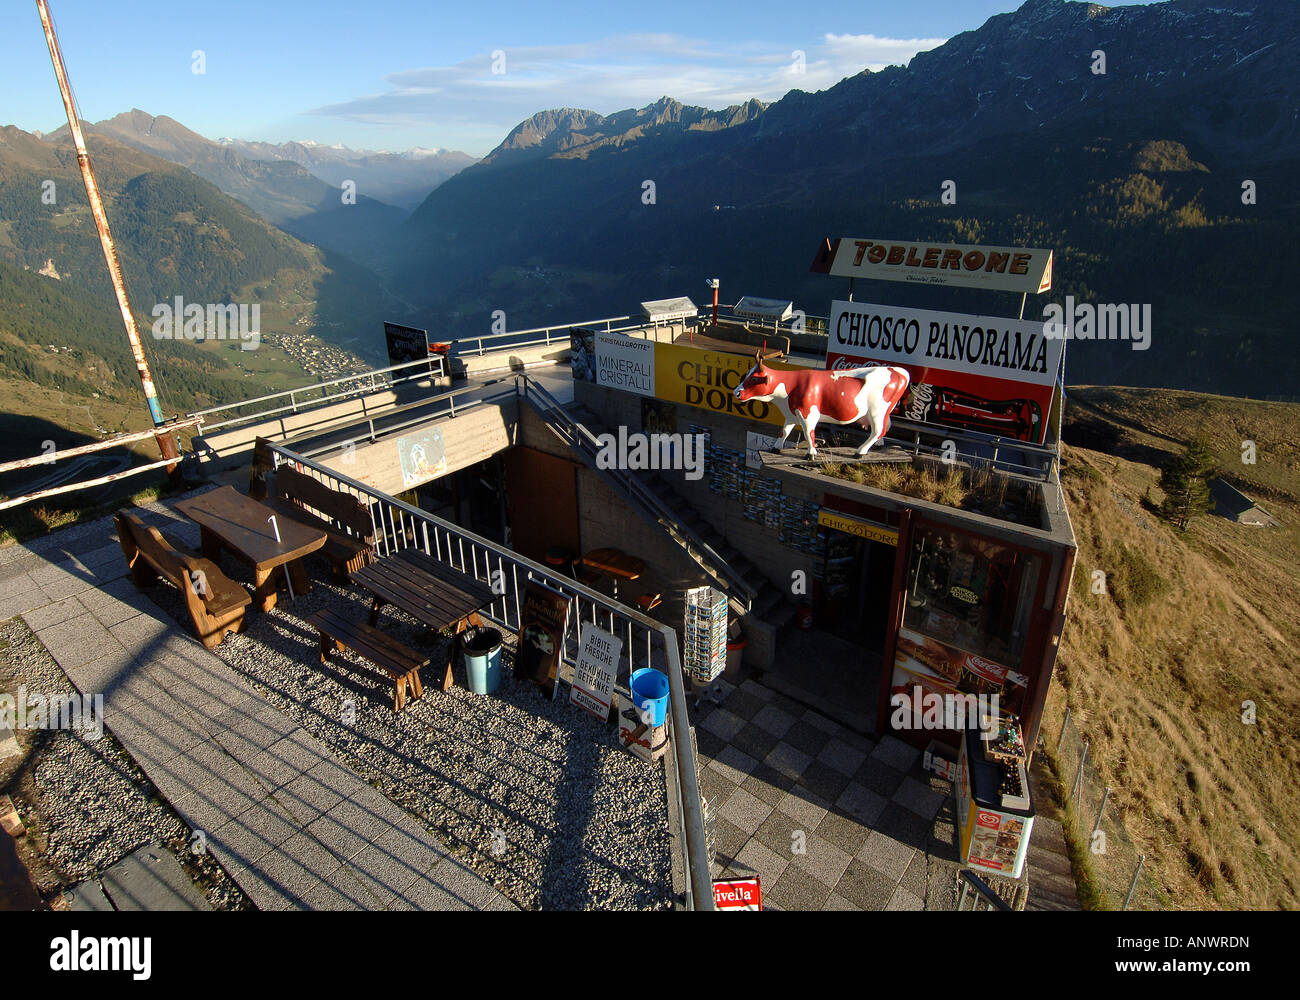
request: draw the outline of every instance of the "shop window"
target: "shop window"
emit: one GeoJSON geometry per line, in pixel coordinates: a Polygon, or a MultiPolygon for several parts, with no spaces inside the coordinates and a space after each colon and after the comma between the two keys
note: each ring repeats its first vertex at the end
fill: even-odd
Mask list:
{"type": "Polygon", "coordinates": [[[1019,665],[1031,619],[1042,558],[1010,546],[949,530],[920,525],[914,533],[909,562],[908,590],[903,619],[904,627],[944,643],[1012,668],[1019,665]]]}

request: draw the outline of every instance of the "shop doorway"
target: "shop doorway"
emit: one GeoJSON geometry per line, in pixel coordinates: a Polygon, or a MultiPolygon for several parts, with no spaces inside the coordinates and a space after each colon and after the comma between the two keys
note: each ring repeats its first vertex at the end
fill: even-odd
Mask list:
{"type": "Polygon", "coordinates": [[[579,525],[577,495],[576,463],[521,445],[507,451],[504,456],[511,548],[531,559],[542,563],[552,548],[565,549],[572,557],[579,554],[579,525]]]}
{"type": "Polygon", "coordinates": [[[897,547],[838,531],[830,531],[828,535],[820,601],[815,616],[820,626],[840,637],[861,644],[870,651],[879,655],[885,642],[897,551],[897,547]]]}
{"type": "Polygon", "coordinates": [[[863,540],[863,563],[859,588],[859,614],[865,640],[869,648],[879,652],[883,649],[887,632],[898,547],[874,541],[863,540]]]}

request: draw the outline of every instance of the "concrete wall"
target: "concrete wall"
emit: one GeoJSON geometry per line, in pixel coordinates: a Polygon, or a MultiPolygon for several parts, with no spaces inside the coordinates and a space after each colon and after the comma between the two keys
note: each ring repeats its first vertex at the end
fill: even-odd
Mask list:
{"type": "Polygon", "coordinates": [[[202,441],[210,451],[202,454],[202,461],[213,466],[208,473],[247,464],[256,439],[263,436],[274,442],[281,442],[307,432],[326,431],[348,425],[389,411],[395,407],[412,402],[419,398],[438,394],[450,388],[449,377],[403,384],[394,389],[386,389],[295,412],[287,412],[259,422],[202,435],[202,441]]]}
{"type": "MultiPolygon", "coordinates": [[[[810,581],[820,566],[820,558],[793,548],[780,542],[777,530],[745,517],[743,504],[709,489],[709,475],[706,467],[705,477],[697,481],[687,480],[683,471],[668,471],[660,473],[697,511],[776,586],[788,591],[795,571],[804,571],[810,581]]],[[[678,404],[676,424],[677,433],[690,434],[692,424],[708,427],[711,444],[742,452],[746,449],[746,434],[750,431],[772,436],[780,431],[771,424],[748,421],[678,404]]],[[[641,396],[579,382],[575,386],[575,401],[596,413],[607,428],[615,431],[620,424],[626,425],[630,432],[641,430],[641,396]]],[[[795,500],[821,504],[824,491],[816,487],[791,484],[782,487],[782,494],[795,500]]]]}
{"type": "MultiPolygon", "coordinates": [[[[664,531],[646,520],[594,470],[584,465],[577,470],[580,543],[584,552],[603,547],[615,547],[645,560],[647,572],[640,580],[620,584],[619,599],[630,604],[642,593],[662,592],[666,603],[651,615],[680,630],[684,611],[682,591],[709,583],[707,577],[664,531]]],[[[571,460],[577,456],[526,403],[519,406],[518,444],[571,460]]]]}
{"type": "Polygon", "coordinates": [[[535,346],[497,350],[481,356],[470,351],[455,355],[452,360],[453,371],[459,376],[508,371],[517,371],[525,368],[569,362],[569,343],[567,337],[560,341],[535,346]]]}
{"type": "Polygon", "coordinates": [[[398,438],[413,436],[433,427],[441,428],[447,464],[442,476],[476,464],[516,443],[518,403],[512,399],[503,402],[485,403],[455,417],[444,417],[387,435],[374,442],[360,443],[352,452],[332,453],[319,457],[322,464],[342,474],[392,495],[397,495],[436,477],[431,477],[409,485],[403,482],[398,447],[398,438]]]}

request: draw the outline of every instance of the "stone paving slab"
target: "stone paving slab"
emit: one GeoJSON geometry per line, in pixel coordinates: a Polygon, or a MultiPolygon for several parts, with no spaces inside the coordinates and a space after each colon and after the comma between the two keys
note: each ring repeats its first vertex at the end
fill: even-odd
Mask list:
{"type": "Polygon", "coordinates": [[[101,875],[99,880],[105,894],[117,911],[204,911],[212,909],[174,856],[159,844],[155,843],[141,848],[101,875]]]}
{"type": "Polygon", "coordinates": [[[955,851],[944,841],[952,838],[950,786],[921,771],[918,750],[888,735],[876,743],[749,678],[724,694],[721,706],[704,710],[699,719],[702,791],[710,803],[716,877],[761,877],[765,904],[774,910],[951,909],[951,894],[940,890],[946,880],[929,878],[931,866],[955,874],[955,851]]]}
{"type": "MultiPolygon", "coordinates": [[[[254,903],[261,909],[518,909],[485,880],[453,858],[430,832],[333,757],[329,750],[259,696],[221,660],[184,633],[126,578],[127,571],[117,544],[91,544],[75,554],[45,539],[0,554],[0,620],[20,614],[83,695],[104,695],[106,725],[254,903]]],[[[70,533],[100,542],[113,531],[109,520],[70,533]]],[[[103,894],[86,891],[78,907],[100,908],[103,894]]],[[[166,524],[171,515],[151,510],[148,522],[166,524]]]]}

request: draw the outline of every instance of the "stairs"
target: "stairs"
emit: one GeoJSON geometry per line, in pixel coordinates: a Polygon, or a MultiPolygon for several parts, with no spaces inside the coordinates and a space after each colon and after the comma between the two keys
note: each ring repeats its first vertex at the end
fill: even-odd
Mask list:
{"type": "Polygon", "coordinates": [[[1038,814],[1035,819],[1026,860],[1030,889],[1025,909],[1029,911],[1078,911],[1082,909],[1078,900],[1076,879],[1068,855],[1062,824],[1056,816],[1057,810],[1050,805],[1051,799],[1050,786],[1041,771],[1044,766],[1042,753],[1037,753],[1031,765],[1029,777],[1038,814]]]}
{"type": "Polygon", "coordinates": [[[604,478],[641,516],[661,528],[700,569],[718,589],[727,594],[731,611],[740,619],[750,646],[745,657],[759,667],[770,664],[777,630],[794,618],[795,609],[782,590],[767,580],[763,573],[692,507],[658,472],[600,469],[595,460],[600,448],[596,438],[607,430],[595,414],[583,407],[564,408],[538,385],[527,383],[527,398],[541,417],[583,458],[591,469],[604,478]]]}
{"type": "Polygon", "coordinates": [[[731,609],[738,615],[754,614],[779,628],[793,619],[795,608],[785,597],[783,591],[766,578],[761,571],[704,518],[661,476],[651,473],[642,475],[642,481],[668,508],[680,512],[681,524],[693,535],[704,542],[709,553],[716,553],[730,572],[738,575],[756,588],[749,607],[744,607],[733,596],[731,609]]]}

